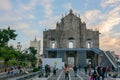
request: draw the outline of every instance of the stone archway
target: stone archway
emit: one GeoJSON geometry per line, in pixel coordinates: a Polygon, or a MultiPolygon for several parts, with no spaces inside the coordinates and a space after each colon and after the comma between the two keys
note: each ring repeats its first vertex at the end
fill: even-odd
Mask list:
{"type": "Polygon", "coordinates": [[[96,56],[97,54],[92,51],[87,51],[86,59],[86,63],[89,65],[90,65],[94,68],[97,64],[96,65],[97,61],[98,61],[96,56]]]}
{"type": "Polygon", "coordinates": [[[77,65],[77,51],[66,51],[66,61],[70,68],[72,68],[76,63],[77,65]]]}

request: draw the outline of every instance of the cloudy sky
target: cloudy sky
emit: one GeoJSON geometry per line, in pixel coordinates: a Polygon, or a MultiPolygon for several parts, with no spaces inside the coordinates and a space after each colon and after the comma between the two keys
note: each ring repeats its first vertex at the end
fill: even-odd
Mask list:
{"type": "Polygon", "coordinates": [[[17,44],[17,42],[21,42],[23,48],[25,48],[29,46],[31,40],[35,40],[34,39],[36,35],[37,39],[42,41],[42,39],[43,31],[46,29],[51,29],[55,28],[56,22],[59,22],[62,16],[63,14],[63,16],[68,13],[70,9],[73,9],[74,14],[80,14],[81,20],[86,22],[87,28],[92,29],[98,29],[100,32],[101,33],[100,38],[100,48],[103,50],[110,50],[115,51],[116,54],[120,54],[120,0],[0,0],[0,29],[6,28],[9,26],[13,29],[15,29],[18,35],[15,41],[10,41],[10,45],[12,45],[16,46],[17,44]]]}

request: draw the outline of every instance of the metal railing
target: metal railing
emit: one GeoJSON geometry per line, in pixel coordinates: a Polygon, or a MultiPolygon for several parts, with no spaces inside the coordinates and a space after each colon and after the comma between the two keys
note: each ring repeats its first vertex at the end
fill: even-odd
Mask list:
{"type": "Polygon", "coordinates": [[[117,66],[115,59],[113,58],[115,57],[112,57],[111,53],[105,52],[104,53],[105,55],[110,62],[116,70],[117,66]]]}

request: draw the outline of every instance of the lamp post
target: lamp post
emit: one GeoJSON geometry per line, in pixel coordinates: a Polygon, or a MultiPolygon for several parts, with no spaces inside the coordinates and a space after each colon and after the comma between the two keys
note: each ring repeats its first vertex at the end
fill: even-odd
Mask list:
{"type": "Polygon", "coordinates": [[[21,51],[22,46],[21,43],[22,42],[17,42],[17,50],[20,51],[21,51]]]}

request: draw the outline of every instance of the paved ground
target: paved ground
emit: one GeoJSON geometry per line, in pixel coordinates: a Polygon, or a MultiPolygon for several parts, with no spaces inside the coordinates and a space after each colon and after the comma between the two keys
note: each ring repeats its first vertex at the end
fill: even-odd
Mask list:
{"type": "MultiPolygon", "coordinates": [[[[28,80],[65,80],[65,75],[63,71],[64,70],[58,70],[56,75],[54,75],[50,74],[52,75],[47,78],[38,78],[38,77],[30,79],[28,80]]],[[[69,80],[89,80],[89,76],[87,75],[83,72],[78,70],[77,77],[74,76],[74,72],[71,70],[69,74],[69,80]]],[[[105,79],[108,80],[120,80],[120,78],[116,79],[118,78],[114,79],[109,77],[110,78],[105,79]]]]}
{"type": "MultiPolygon", "coordinates": [[[[65,80],[65,75],[63,71],[64,70],[58,70],[56,75],[52,75],[47,78],[38,78],[38,77],[30,79],[28,80],[65,80]]],[[[89,80],[89,76],[86,75],[80,71],[79,70],[76,78],[74,75],[74,73],[72,69],[69,73],[69,80],[89,80]]]]}
{"type": "MultiPolygon", "coordinates": [[[[55,75],[52,74],[52,72],[48,78],[38,78],[38,75],[34,76],[32,77],[34,78],[28,79],[25,80],[65,80],[65,75],[63,70],[57,70],[57,74],[55,75]]],[[[89,80],[89,76],[84,73],[84,70],[80,71],[78,69],[77,77],[74,76],[74,73],[72,69],[69,73],[69,80],[89,80]]],[[[118,78],[114,79],[113,79],[109,77],[109,78],[105,80],[120,80],[120,78],[116,79],[118,78]]],[[[13,79],[8,79],[7,77],[7,80],[11,80],[13,79]]],[[[5,78],[5,80],[6,80],[6,79],[5,78]]]]}
{"type": "MultiPolygon", "coordinates": [[[[74,73],[72,69],[70,72],[69,70],[69,80],[89,80],[89,77],[83,74],[82,74],[79,70],[76,78],[74,75],[74,73]]],[[[58,73],[57,76],[53,75],[50,79],[47,80],[64,80],[65,78],[65,76],[64,71],[60,70],[62,71],[56,72],[58,73]]]]}

